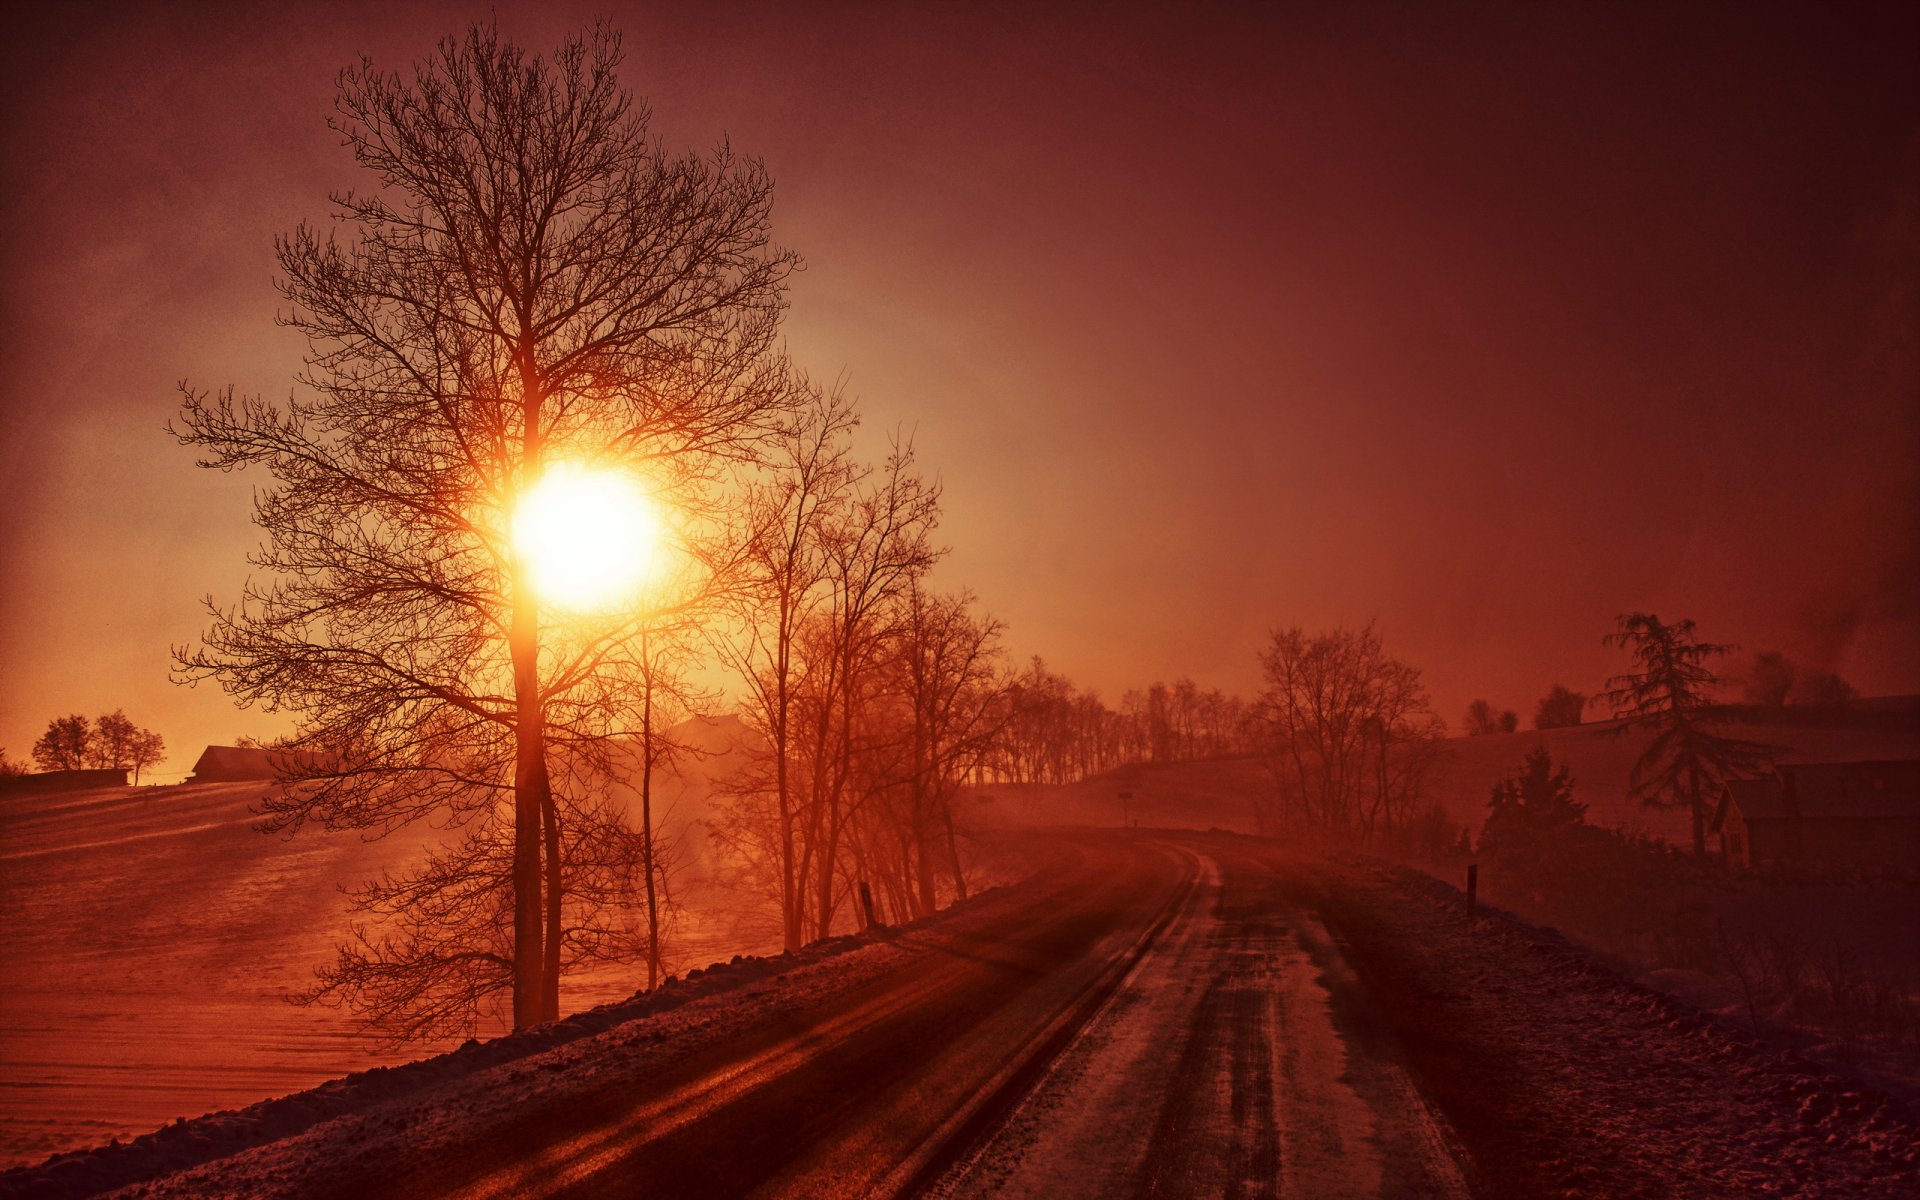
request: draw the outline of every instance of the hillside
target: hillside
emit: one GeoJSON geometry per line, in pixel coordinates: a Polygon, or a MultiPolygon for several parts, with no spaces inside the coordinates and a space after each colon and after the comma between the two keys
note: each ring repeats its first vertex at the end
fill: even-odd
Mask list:
{"type": "Polygon", "coordinates": [[[279,1000],[306,985],[347,926],[341,887],[401,863],[420,850],[417,839],[366,843],[350,835],[305,834],[294,840],[259,834],[249,808],[265,784],[233,783],[8,796],[0,806],[0,922],[10,935],[7,987],[0,991],[0,1066],[9,1084],[0,1107],[0,1161],[18,1162],[77,1141],[100,1140],[390,1059],[351,1039],[347,1020],[331,1010],[301,1010],[279,1000]]]}

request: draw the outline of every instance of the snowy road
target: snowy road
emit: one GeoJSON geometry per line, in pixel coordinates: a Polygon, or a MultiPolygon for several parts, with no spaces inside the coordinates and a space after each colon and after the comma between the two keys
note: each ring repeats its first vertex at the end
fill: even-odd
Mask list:
{"type": "Polygon", "coordinates": [[[379,1162],[334,1183],[363,1195],[488,1197],[945,1195],[1030,1197],[1466,1195],[1443,1123],[1427,1110],[1386,1042],[1341,1015],[1331,987],[1352,981],[1334,940],[1314,914],[1280,894],[1271,866],[1214,840],[1093,835],[1080,839],[1080,862],[998,919],[957,938],[901,938],[904,964],[857,991],[685,1060],[659,1075],[572,1094],[569,1103],[436,1156],[379,1162]]]}
{"type": "Polygon", "coordinates": [[[1445,1125],[1428,1110],[1385,1041],[1336,1018],[1330,983],[1352,987],[1353,975],[1325,927],[1312,912],[1282,895],[1270,865],[1204,844],[1195,848],[1198,877],[1174,921],[1098,1015],[1087,1024],[1005,1123],[939,1181],[934,1194],[963,1197],[1249,1196],[1466,1196],[1445,1125]]]}

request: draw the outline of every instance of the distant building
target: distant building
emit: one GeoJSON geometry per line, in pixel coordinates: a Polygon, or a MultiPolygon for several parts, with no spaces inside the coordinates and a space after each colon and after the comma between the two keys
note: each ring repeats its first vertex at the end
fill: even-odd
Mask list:
{"type": "Polygon", "coordinates": [[[16,792],[50,792],[128,786],[128,770],[123,768],[102,769],[81,769],[31,773],[0,780],[0,790],[16,792]]]}
{"type": "Polygon", "coordinates": [[[1840,867],[1893,865],[1920,868],[1920,759],[1855,762],[1780,764],[1768,778],[1730,781],[1723,791],[1711,827],[1720,835],[1723,858],[1732,865],[1751,867],[1768,863],[1789,863],[1840,867]]]}
{"type": "Polygon", "coordinates": [[[266,748],[208,745],[195,763],[187,783],[195,783],[271,780],[277,777],[271,753],[266,748]]]}

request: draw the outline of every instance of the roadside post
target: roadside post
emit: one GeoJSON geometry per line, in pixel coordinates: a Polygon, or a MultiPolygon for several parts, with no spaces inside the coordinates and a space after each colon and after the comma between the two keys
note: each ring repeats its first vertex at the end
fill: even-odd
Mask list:
{"type": "Polygon", "coordinates": [[[1118,794],[1123,806],[1123,828],[1132,828],[1132,823],[1130,817],[1130,802],[1133,792],[1126,790],[1122,790],[1118,794]]]}

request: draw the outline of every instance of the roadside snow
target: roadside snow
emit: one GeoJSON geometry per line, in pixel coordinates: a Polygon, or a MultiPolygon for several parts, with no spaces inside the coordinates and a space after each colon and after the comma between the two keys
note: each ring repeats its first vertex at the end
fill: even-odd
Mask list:
{"type": "Polygon", "coordinates": [[[1413,870],[1351,859],[1338,865],[1301,861],[1285,866],[1328,919],[1376,1006],[1391,1021],[1430,1094],[1444,1109],[1472,1153],[1480,1176],[1476,1192],[1521,1197],[1920,1196],[1920,1131],[1898,1100],[1755,1041],[1736,1027],[1623,977],[1566,939],[1495,910],[1468,910],[1460,891],[1413,870]]]}

